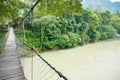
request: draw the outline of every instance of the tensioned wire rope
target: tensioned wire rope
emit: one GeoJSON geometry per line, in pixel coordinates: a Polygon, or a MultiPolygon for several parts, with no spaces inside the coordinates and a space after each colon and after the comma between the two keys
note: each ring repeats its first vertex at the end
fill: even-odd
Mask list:
{"type": "MultiPolygon", "coordinates": [[[[31,70],[29,74],[30,74],[31,78],[31,80],[68,80],[62,73],[58,71],[50,64],[42,57],[41,56],[34,47],[28,46],[27,44],[20,40],[18,36],[17,35],[16,40],[17,45],[18,53],[20,53],[20,57],[23,56],[21,57],[25,56],[26,53],[31,53],[31,61],[30,65],[31,63],[31,67],[30,71],[31,70]],[[35,54],[37,58],[38,56],[37,62],[36,59],[34,56],[35,54]]],[[[32,35],[34,35],[33,22],[33,11],[35,7],[40,1],[41,0],[37,0],[33,6],[32,6],[28,12],[23,18],[21,22],[20,21],[19,26],[22,22],[23,23],[21,31],[22,30],[24,31],[22,32],[24,36],[24,40],[26,40],[25,37],[26,39],[25,35],[26,37],[24,23],[26,17],[30,14],[30,18],[32,30],[32,35]]],[[[24,57],[23,60],[23,69],[25,65],[24,57]]],[[[35,39],[35,35],[33,38],[35,39]]],[[[19,34],[21,34],[20,32],[19,34]]]]}

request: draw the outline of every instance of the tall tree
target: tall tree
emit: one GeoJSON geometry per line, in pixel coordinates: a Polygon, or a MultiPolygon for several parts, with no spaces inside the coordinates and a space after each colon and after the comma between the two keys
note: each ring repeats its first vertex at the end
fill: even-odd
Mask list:
{"type": "Polygon", "coordinates": [[[13,20],[13,21],[17,18],[19,17],[19,11],[24,8],[25,4],[19,0],[0,0],[0,18],[2,19],[9,20],[13,20]]]}
{"type": "Polygon", "coordinates": [[[101,12],[101,24],[105,25],[109,25],[110,21],[111,15],[109,11],[104,11],[106,12],[101,12]]]}
{"type": "Polygon", "coordinates": [[[38,8],[41,13],[39,14],[42,16],[49,14],[57,16],[61,16],[72,13],[80,14],[81,13],[82,5],[80,2],[82,1],[80,0],[41,0],[39,5],[38,8]]]}
{"type": "Polygon", "coordinates": [[[112,26],[116,29],[119,34],[120,34],[120,12],[118,11],[116,11],[116,12],[112,14],[111,23],[112,26]]]}

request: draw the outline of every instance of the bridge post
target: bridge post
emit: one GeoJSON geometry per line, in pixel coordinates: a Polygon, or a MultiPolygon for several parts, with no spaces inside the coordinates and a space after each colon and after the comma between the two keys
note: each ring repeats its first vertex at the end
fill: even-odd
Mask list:
{"type": "MultiPolygon", "coordinates": [[[[34,52],[32,50],[32,54],[31,63],[31,80],[33,80],[33,58],[34,52]]],[[[31,15],[31,21],[32,33],[33,35],[33,12],[34,8],[31,8],[31,13],[30,11],[31,15]]]]}

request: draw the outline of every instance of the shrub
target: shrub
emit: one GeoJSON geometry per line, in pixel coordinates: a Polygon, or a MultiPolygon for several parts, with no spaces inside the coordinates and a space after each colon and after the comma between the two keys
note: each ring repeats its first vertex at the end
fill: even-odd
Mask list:
{"type": "Polygon", "coordinates": [[[60,48],[67,48],[70,40],[68,35],[64,34],[63,36],[62,34],[59,40],[59,44],[58,44],[60,48]]]}
{"type": "Polygon", "coordinates": [[[71,47],[69,48],[74,47],[75,47],[79,44],[81,43],[81,38],[78,34],[70,32],[68,32],[69,39],[70,39],[68,47],[71,47]]]}
{"type": "Polygon", "coordinates": [[[107,38],[107,34],[105,33],[100,33],[100,40],[103,40],[107,38]]]}
{"type": "Polygon", "coordinates": [[[49,49],[51,49],[55,47],[56,45],[54,41],[48,41],[43,43],[44,48],[49,49]]]}
{"type": "Polygon", "coordinates": [[[89,34],[82,33],[81,35],[80,33],[81,39],[81,43],[79,44],[83,44],[86,43],[90,41],[90,39],[88,35],[89,34]]]}
{"type": "Polygon", "coordinates": [[[113,36],[118,32],[111,26],[106,26],[107,38],[113,38],[113,36]]]}
{"type": "Polygon", "coordinates": [[[96,29],[97,28],[90,28],[88,32],[88,34],[90,38],[90,42],[94,42],[100,38],[100,34],[99,33],[96,29]]]}

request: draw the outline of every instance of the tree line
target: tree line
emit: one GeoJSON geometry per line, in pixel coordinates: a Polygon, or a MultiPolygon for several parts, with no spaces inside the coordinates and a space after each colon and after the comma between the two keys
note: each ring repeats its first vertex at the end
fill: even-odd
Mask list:
{"type": "Polygon", "coordinates": [[[45,50],[57,48],[57,49],[61,49],[70,48],[85,44],[89,42],[96,42],[96,41],[108,39],[113,38],[114,35],[118,33],[120,33],[120,22],[119,24],[120,18],[120,12],[118,11],[112,14],[108,11],[105,11],[103,12],[97,9],[96,10],[84,9],[83,9],[81,14],[80,15],[74,14],[75,13],[65,15],[61,17],[57,17],[49,14],[45,16],[37,17],[34,20],[34,26],[32,27],[30,27],[29,21],[29,17],[25,22],[25,35],[23,38],[23,34],[20,33],[24,31],[18,32],[17,31],[18,36],[26,43],[30,45],[34,45],[37,48],[41,50],[45,50]]]}

